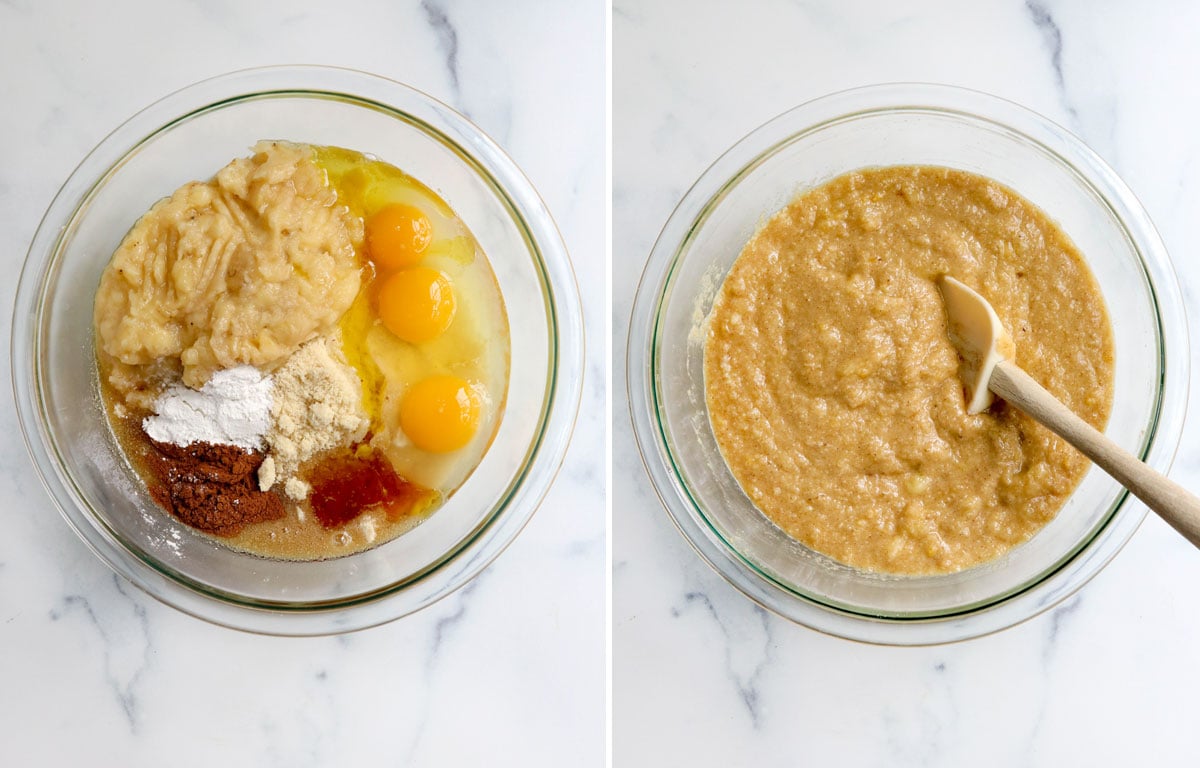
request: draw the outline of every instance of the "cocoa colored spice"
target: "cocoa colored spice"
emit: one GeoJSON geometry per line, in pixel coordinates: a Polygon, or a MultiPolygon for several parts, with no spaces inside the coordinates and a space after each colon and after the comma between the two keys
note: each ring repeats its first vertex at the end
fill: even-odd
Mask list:
{"type": "Polygon", "coordinates": [[[264,458],[263,454],[234,446],[198,442],[182,447],[150,440],[153,452],[148,463],[158,481],[149,489],[155,501],[185,524],[216,536],[233,536],[247,524],[279,519],[286,515],[282,501],[275,493],[259,491],[256,473],[264,458]]]}

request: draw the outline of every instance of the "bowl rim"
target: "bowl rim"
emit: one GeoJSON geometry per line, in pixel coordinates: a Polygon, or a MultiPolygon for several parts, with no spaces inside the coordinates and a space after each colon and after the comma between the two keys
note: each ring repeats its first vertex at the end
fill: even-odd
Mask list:
{"type": "Polygon", "coordinates": [[[185,86],[149,104],[115,128],[84,157],[55,195],[34,234],[19,277],[13,313],[10,354],[14,398],[21,432],[37,475],[59,512],[87,547],[108,566],[159,601],[208,622],[256,633],[283,635],[324,635],[356,630],[385,623],[424,608],[467,584],[500,555],[524,528],[548,492],[562,464],[575,424],[582,393],[585,351],[581,297],[564,240],[543,200],[515,162],[481,129],[451,107],[413,87],[380,76],[347,68],[304,65],[259,67],[225,73],[185,86]],[[462,537],[453,549],[419,572],[392,584],[338,600],[313,603],[246,600],[200,585],[149,557],[113,533],[83,499],[57,452],[42,415],[38,338],[48,278],[65,233],[97,191],[124,160],[156,136],[189,119],[243,101],[280,96],[332,99],[380,111],[421,131],[451,150],[493,191],[520,230],[540,283],[547,314],[550,358],[542,414],[525,461],[489,514],[462,537]]]}
{"type": "Polygon", "coordinates": [[[660,419],[656,345],[661,308],[665,304],[681,254],[714,205],[747,174],[791,140],[838,122],[875,114],[920,111],[954,114],[993,123],[1036,145],[1089,184],[1126,230],[1136,251],[1157,312],[1160,370],[1158,406],[1145,437],[1144,458],[1165,473],[1173,460],[1181,436],[1189,376],[1188,332],[1181,292],[1164,245],[1142,205],[1115,172],[1081,140],[1061,126],[1019,104],[976,90],[930,83],[888,83],[858,87],[821,96],[790,109],[754,129],[717,158],[682,197],[657,238],[636,289],[627,340],[626,379],[628,407],[641,460],[671,521],[701,558],[735,588],[761,606],[788,619],[824,633],[861,642],[894,645],[927,645],[969,639],[1005,629],[1046,611],[1071,596],[1105,566],[1127,542],[1147,514],[1145,507],[1124,492],[1117,498],[1106,521],[1040,578],[1005,596],[949,614],[903,618],[871,615],[812,600],[778,583],[733,549],[712,525],[679,476],[660,419]]]}

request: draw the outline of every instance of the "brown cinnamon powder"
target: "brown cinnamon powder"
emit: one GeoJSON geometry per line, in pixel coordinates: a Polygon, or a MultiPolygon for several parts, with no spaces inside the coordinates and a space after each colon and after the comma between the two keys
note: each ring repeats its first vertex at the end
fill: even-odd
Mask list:
{"type": "Polygon", "coordinates": [[[282,501],[275,493],[259,491],[256,473],[264,458],[263,453],[245,450],[235,446],[198,442],[182,447],[150,440],[153,450],[147,453],[147,464],[157,481],[150,485],[151,496],[163,507],[187,525],[217,536],[233,536],[247,524],[279,519],[286,515],[282,501]]]}

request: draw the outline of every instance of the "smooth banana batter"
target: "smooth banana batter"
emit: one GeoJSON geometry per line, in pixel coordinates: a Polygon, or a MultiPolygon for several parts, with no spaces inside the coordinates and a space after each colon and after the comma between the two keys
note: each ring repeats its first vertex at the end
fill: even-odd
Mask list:
{"type": "Polygon", "coordinates": [[[1082,257],[1063,231],[1031,203],[991,179],[945,168],[900,166],[854,171],[805,193],[769,219],[745,246],[720,289],[708,320],[704,367],[708,411],[721,452],[741,487],[760,510],[795,539],[846,564],[874,571],[905,574],[952,573],[993,559],[1030,537],[1054,517],[1088,469],[1089,461],[1044,428],[1000,400],[983,414],[968,416],[936,278],[950,273],[987,297],[1016,342],[1018,364],[1091,424],[1103,429],[1112,404],[1113,336],[1100,290],[1082,257]]]}

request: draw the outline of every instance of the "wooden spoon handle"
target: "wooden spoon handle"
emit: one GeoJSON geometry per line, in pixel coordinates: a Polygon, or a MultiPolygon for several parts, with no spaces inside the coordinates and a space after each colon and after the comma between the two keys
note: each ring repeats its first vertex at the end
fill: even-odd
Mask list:
{"type": "Polygon", "coordinates": [[[1003,361],[996,366],[989,381],[989,389],[1053,431],[1084,454],[1127,488],[1194,545],[1200,548],[1200,498],[1151,468],[1098,431],[1071,411],[1012,361],[1003,361]]]}

